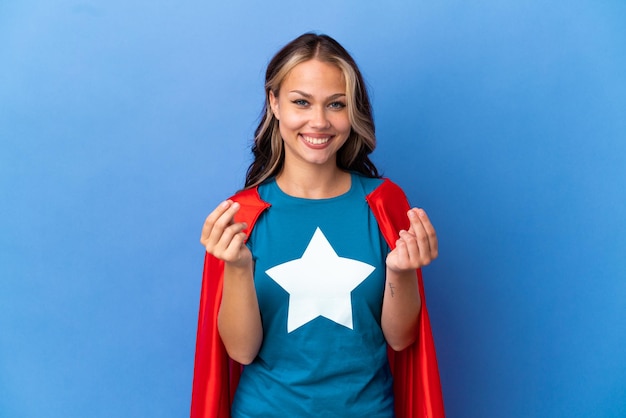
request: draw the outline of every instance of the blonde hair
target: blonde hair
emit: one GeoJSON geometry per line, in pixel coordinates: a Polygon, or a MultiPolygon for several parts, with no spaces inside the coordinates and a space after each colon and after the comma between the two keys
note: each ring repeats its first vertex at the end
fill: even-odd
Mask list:
{"type": "Polygon", "coordinates": [[[279,124],[270,107],[270,92],[278,97],[281,85],[291,70],[297,65],[308,60],[315,59],[335,65],[342,71],[346,84],[346,95],[348,116],[352,127],[350,135],[343,147],[338,151],[337,164],[342,169],[358,172],[369,177],[380,177],[376,168],[369,158],[369,154],[375,149],[376,143],[375,130],[369,98],[362,76],[355,62],[346,50],[336,41],[329,36],[307,33],[295,39],[280,50],[272,59],[267,67],[265,80],[265,101],[261,120],[255,132],[255,137],[252,149],[254,160],[247,171],[245,188],[251,188],[280,173],[284,163],[284,145],[279,129],[279,124]]]}

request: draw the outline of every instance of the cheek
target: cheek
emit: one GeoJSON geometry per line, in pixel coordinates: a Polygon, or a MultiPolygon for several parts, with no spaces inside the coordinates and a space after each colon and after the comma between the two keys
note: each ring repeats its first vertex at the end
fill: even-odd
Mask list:
{"type": "Polygon", "coordinates": [[[281,136],[284,140],[289,140],[295,136],[297,131],[298,131],[298,127],[294,120],[289,118],[284,118],[279,121],[279,129],[281,136]]]}
{"type": "Polygon", "coordinates": [[[279,123],[279,127],[282,135],[283,134],[290,131],[301,129],[300,128],[306,123],[306,119],[299,115],[295,112],[284,112],[281,116],[279,123]]]}
{"type": "Polygon", "coordinates": [[[352,128],[349,119],[346,115],[342,115],[338,117],[337,117],[333,124],[336,130],[343,133],[348,134],[350,133],[352,128]]]}
{"type": "Polygon", "coordinates": [[[282,137],[283,141],[291,136],[291,130],[289,129],[288,128],[282,120],[279,123],[279,128],[280,136],[282,137]]]}

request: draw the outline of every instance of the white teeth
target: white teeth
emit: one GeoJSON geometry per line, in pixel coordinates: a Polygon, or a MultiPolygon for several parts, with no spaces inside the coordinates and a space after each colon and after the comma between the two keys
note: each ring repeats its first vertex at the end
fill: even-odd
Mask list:
{"type": "Polygon", "coordinates": [[[329,141],[330,137],[321,138],[317,138],[306,136],[303,135],[303,138],[309,143],[315,145],[319,145],[327,143],[329,141]]]}

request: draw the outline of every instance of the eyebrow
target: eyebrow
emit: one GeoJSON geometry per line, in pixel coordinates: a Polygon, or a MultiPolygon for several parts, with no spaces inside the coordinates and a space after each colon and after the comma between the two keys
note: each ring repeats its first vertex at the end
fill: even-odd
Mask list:
{"type": "MultiPolygon", "coordinates": [[[[292,90],[288,93],[296,93],[301,95],[306,98],[310,98],[314,97],[310,94],[299,90],[292,90]]],[[[336,99],[340,97],[344,97],[347,95],[344,93],[337,93],[328,97],[326,100],[332,100],[336,99]]]]}

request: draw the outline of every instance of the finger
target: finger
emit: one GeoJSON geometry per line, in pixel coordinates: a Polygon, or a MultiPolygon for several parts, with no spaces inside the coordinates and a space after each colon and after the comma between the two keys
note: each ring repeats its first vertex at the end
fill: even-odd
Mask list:
{"type": "Polygon", "coordinates": [[[236,202],[226,201],[217,208],[209,217],[210,218],[206,223],[208,227],[205,239],[206,244],[211,245],[217,244],[228,227],[233,224],[233,218],[240,208],[240,204],[236,202]]]}
{"type": "Polygon", "coordinates": [[[401,269],[405,268],[410,261],[410,257],[409,256],[406,242],[401,238],[396,241],[395,256],[396,254],[395,261],[396,267],[401,269]]]}
{"type": "Polygon", "coordinates": [[[230,262],[239,262],[242,256],[241,249],[245,245],[246,233],[240,232],[233,236],[225,250],[223,255],[223,259],[230,262]]]}
{"type": "Polygon", "coordinates": [[[202,229],[200,242],[204,244],[210,233],[214,225],[217,220],[230,206],[232,202],[230,200],[226,200],[219,204],[206,218],[202,229]]]}
{"type": "Polygon", "coordinates": [[[416,258],[413,259],[416,265],[420,267],[429,264],[432,259],[431,251],[428,234],[419,219],[417,213],[410,213],[409,215],[413,218],[412,221],[411,231],[414,238],[414,244],[416,248],[416,258]]]}
{"type": "Polygon", "coordinates": [[[400,239],[406,259],[407,265],[415,266],[416,263],[420,264],[421,256],[419,246],[416,238],[414,234],[408,231],[400,231],[400,239]]]}
{"type": "Polygon", "coordinates": [[[209,235],[209,241],[213,242],[217,242],[224,232],[229,226],[233,224],[233,220],[240,207],[239,203],[235,202],[227,201],[228,205],[225,209],[219,208],[217,209],[219,216],[212,220],[213,223],[209,235]]]}
{"type": "Polygon", "coordinates": [[[415,208],[410,210],[408,214],[411,224],[412,229],[417,239],[420,246],[420,251],[422,255],[429,254],[431,260],[438,256],[438,241],[436,232],[426,213],[423,209],[417,209],[415,208]]]}
{"type": "Polygon", "coordinates": [[[239,254],[241,248],[244,244],[247,236],[243,231],[248,226],[244,223],[236,223],[225,229],[218,242],[208,242],[205,248],[207,252],[217,258],[228,262],[237,261],[241,258],[239,254]]]}
{"type": "Polygon", "coordinates": [[[424,228],[427,234],[430,247],[432,260],[438,256],[438,240],[437,235],[435,229],[423,208],[419,214],[418,214],[424,228]]]}
{"type": "Polygon", "coordinates": [[[243,238],[247,237],[243,231],[247,226],[245,222],[230,224],[223,232],[215,246],[215,251],[227,252],[232,246],[232,242],[235,238],[237,241],[240,237],[238,236],[243,233],[243,238]]]}

